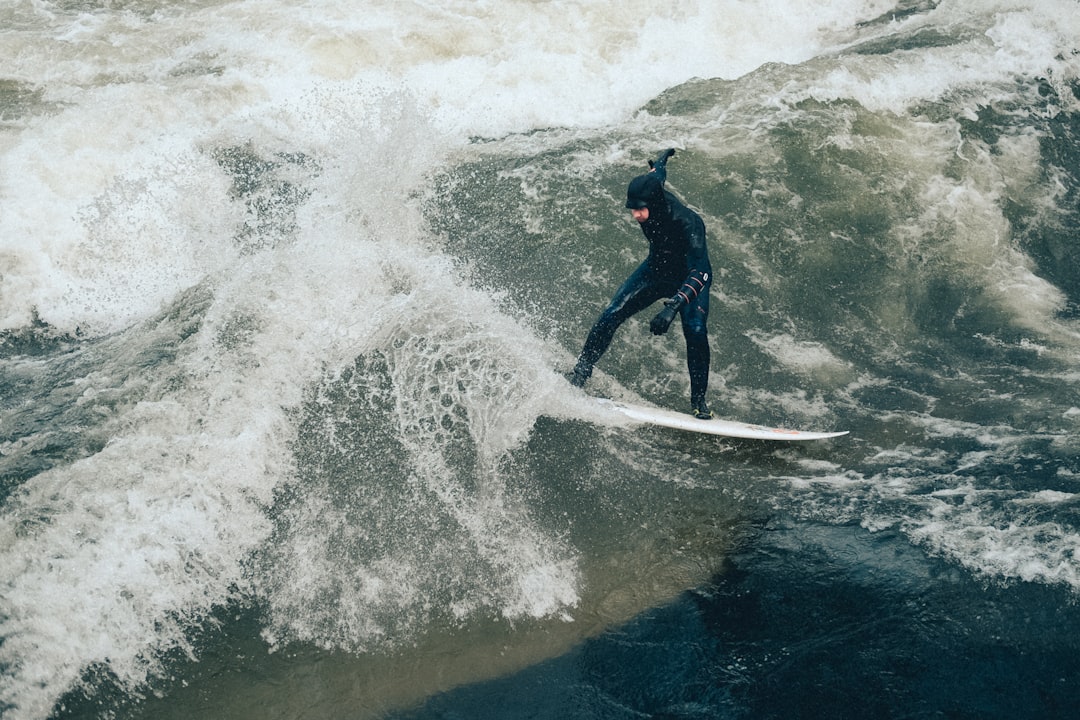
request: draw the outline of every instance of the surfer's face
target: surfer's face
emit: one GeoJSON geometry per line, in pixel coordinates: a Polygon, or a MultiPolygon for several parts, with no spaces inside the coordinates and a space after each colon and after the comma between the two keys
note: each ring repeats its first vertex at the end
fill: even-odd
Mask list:
{"type": "Polygon", "coordinates": [[[630,210],[633,219],[639,223],[643,223],[647,221],[649,217],[649,209],[647,208],[633,209],[630,210]]]}

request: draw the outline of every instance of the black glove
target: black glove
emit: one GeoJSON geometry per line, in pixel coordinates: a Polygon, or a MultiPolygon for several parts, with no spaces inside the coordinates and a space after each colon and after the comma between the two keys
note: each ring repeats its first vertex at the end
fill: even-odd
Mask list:
{"type": "Polygon", "coordinates": [[[656,161],[650,160],[648,162],[650,168],[654,169],[658,167],[663,168],[669,158],[675,155],[675,150],[673,148],[662,151],[659,155],[656,161]]]}
{"type": "Polygon", "coordinates": [[[665,301],[665,308],[657,314],[650,323],[650,330],[655,335],[662,335],[666,333],[681,305],[678,300],[673,299],[665,301]]]}

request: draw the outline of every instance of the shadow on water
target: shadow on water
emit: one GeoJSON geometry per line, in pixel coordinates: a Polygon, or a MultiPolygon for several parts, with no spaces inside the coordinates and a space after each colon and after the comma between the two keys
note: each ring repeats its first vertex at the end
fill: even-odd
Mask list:
{"type": "Polygon", "coordinates": [[[798,524],[776,519],[746,532],[721,571],[708,583],[576,647],[573,651],[511,677],[463,688],[431,699],[423,707],[393,716],[396,720],[443,718],[865,718],[869,717],[1036,718],[1071,717],[1080,698],[1077,617],[1073,598],[1065,591],[1036,584],[988,585],[922,552],[893,532],[870,533],[859,528],[798,524]]]}

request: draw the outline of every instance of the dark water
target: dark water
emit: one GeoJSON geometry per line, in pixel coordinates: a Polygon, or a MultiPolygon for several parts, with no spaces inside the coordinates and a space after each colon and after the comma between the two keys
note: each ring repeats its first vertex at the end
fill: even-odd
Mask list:
{"type": "Polygon", "coordinates": [[[1075,713],[1080,669],[1076,651],[1077,612],[1071,592],[1032,585],[986,585],[942,561],[928,558],[892,532],[870,534],[861,529],[772,519],[744,532],[721,570],[710,582],[576,647],[573,651],[509,677],[460,689],[432,698],[417,710],[390,715],[396,718],[728,718],[839,717],[1066,718],[1075,713]]]}
{"type": "MultiPolygon", "coordinates": [[[[640,30],[587,3],[568,15],[561,4],[372,4],[362,17],[328,0],[311,7],[242,3],[16,3],[0,37],[17,70],[1,82],[0,328],[0,711],[6,719],[68,718],[1067,717],[1076,707],[1080,524],[1078,191],[1080,99],[1075,3],[852,3],[651,7],[640,30]],[[711,404],[723,416],[766,424],[851,431],[837,441],[797,444],[734,441],[618,424],[563,379],[600,308],[644,255],[644,241],[622,206],[626,184],[660,148],[674,146],[668,185],[705,218],[713,263],[711,404]],[[653,42],[655,28],[679,32],[680,44],[653,42]]],[[[681,409],[689,396],[682,339],[648,334],[646,314],[621,328],[588,391],[681,409]]]]}

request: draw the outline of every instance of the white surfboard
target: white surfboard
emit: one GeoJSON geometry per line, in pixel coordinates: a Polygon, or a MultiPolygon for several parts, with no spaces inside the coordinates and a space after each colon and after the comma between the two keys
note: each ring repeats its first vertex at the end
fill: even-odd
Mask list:
{"type": "Polygon", "coordinates": [[[764,440],[797,441],[818,440],[846,435],[848,431],[830,432],[819,432],[770,427],[715,418],[706,420],[698,419],[691,415],[652,407],[631,405],[597,397],[597,402],[614,412],[638,422],[694,432],[730,437],[764,440]]]}

